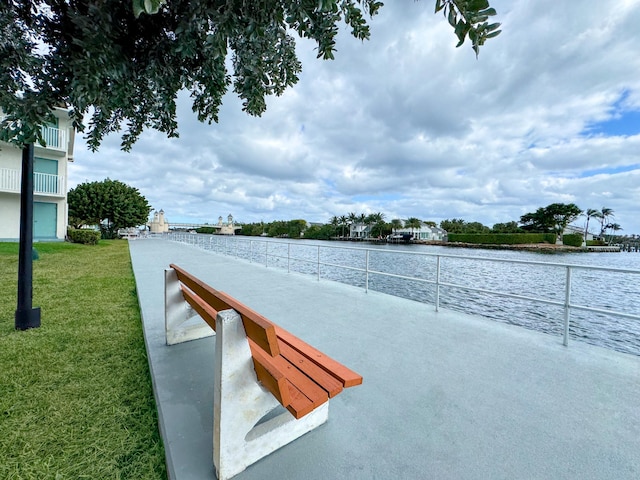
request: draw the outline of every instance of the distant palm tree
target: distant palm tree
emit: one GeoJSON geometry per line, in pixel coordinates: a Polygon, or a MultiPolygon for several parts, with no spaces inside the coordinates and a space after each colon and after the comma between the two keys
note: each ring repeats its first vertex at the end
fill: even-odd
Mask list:
{"type": "Polygon", "coordinates": [[[590,218],[600,218],[602,214],[598,210],[594,209],[588,209],[586,212],[587,221],[586,222],[584,233],[584,240],[586,244],[587,239],[589,223],[590,218]]]}
{"type": "Polygon", "coordinates": [[[391,224],[393,232],[396,233],[399,228],[400,230],[403,226],[402,220],[397,218],[391,220],[391,224]]]}
{"type": "Polygon", "coordinates": [[[410,228],[412,237],[414,233],[414,229],[420,229],[422,225],[422,221],[415,217],[411,217],[406,220],[405,225],[405,226],[410,228]]]}
{"type": "Polygon", "coordinates": [[[601,225],[600,237],[604,240],[605,232],[607,228],[607,222],[610,217],[615,217],[613,209],[606,207],[602,207],[599,213],[601,213],[599,217],[601,225]]]}
{"type": "Polygon", "coordinates": [[[619,224],[615,223],[609,223],[611,224],[607,224],[605,228],[608,229],[612,230],[614,233],[610,235],[609,242],[609,244],[612,240],[615,233],[616,232],[620,230],[622,230],[622,228],[619,224]]]}
{"type": "Polygon", "coordinates": [[[340,225],[340,219],[339,217],[334,215],[331,219],[330,222],[330,224],[333,228],[333,235],[336,235],[337,231],[337,229],[340,225]]]}
{"type": "Polygon", "coordinates": [[[339,216],[340,223],[342,227],[342,237],[344,237],[344,229],[348,222],[348,217],[344,215],[343,214],[340,218],[339,216]]]}

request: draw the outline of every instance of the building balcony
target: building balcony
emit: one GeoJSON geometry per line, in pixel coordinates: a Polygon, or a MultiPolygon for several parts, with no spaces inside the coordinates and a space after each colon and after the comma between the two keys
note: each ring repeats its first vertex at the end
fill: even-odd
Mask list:
{"type": "MultiPolygon", "coordinates": [[[[41,173],[36,172],[34,175],[34,195],[60,197],[66,196],[66,188],[65,177],[57,175],[41,173]]],[[[0,192],[20,193],[21,189],[21,171],[16,169],[0,168],[0,192]]]]}
{"type": "MultiPolygon", "coordinates": [[[[35,142],[34,147],[43,151],[56,154],[57,156],[64,155],[68,151],[69,138],[67,130],[57,128],[50,126],[42,126],[41,130],[43,138],[46,144],[46,147],[42,147],[39,143],[35,142]]],[[[0,113],[0,122],[7,116],[0,113]]]]}
{"type": "Polygon", "coordinates": [[[68,144],[68,138],[67,131],[58,128],[47,126],[43,126],[41,129],[43,138],[46,143],[46,149],[37,143],[33,144],[37,148],[43,148],[47,151],[56,152],[60,154],[64,154],[67,152],[68,144]]]}

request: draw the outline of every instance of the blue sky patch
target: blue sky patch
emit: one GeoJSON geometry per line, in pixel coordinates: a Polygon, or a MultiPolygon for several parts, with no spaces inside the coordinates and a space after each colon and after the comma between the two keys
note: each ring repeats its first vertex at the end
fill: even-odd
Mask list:
{"type": "Polygon", "coordinates": [[[583,178],[595,176],[601,174],[615,174],[627,172],[635,170],[640,169],[640,164],[636,164],[632,165],[618,166],[616,167],[595,169],[593,170],[588,170],[580,173],[579,177],[583,178]]]}
{"type": "Polygon", "coordinates": [[[640,111],[636,110],[628,110],[625,105],[629,92],[625,90],[620,97],[612,106],[612,114],[611,118],[605,121],[588,125],[583,133],[587,136],[598,134],[608,136],[632,136],[640,133],[640,111]]]}

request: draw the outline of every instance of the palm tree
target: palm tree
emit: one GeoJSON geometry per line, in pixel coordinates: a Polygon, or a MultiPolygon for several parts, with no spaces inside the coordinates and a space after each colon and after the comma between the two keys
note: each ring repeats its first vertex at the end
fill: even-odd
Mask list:
{"type": "Polygon", "coordinates": [[[340,224],[340,219],[339,217],[334,215],[331,219],[330,222],[330,224],[333,228],[333,235],[336,235],[337,229],[340,224]]]}
{"type": "Polygon", "coordinates": [[[609,244],[612,240],[615,233],[616,232],[620,230],[622,230],[622,228],[619,224],[615,223],[610,223],[612,224],[607,224],[605,228],[608,229],[612,230],[614,233],[610,235],[609,242],[609,244]]]}
{"type": "Polygon", "coordinates": [[[338,218],[342,227],[342,237],[344,237],[344,229],[348,222],[348,217],[344,215],[338,218]]]}
{"type": "Polygon", "coordinates": [[[586,212],[586,216],[587,218],[584,233],[584,240],[586,244],[587,239],[589,223],[590,218],[600,218],[602,214],[601,213],[601,212],[595,209],[588,209],[586,212]]]}
{"type": "Polygon", "coordinates": [[[413,237],[414,229],[420,229],[422,225],[422,221],[415,217],[411,217],[406,220],[405,225],[405,226],[410,228],[411,230],[412,237],[413,237]]]}
{"type": "Polygon", "coordinates": [[[613,209],[606,207],[602,207],[599,218],[601,225],[600,237],[604,240],[605,232],[607,228],[607,222],[610,217],[615,217],[613,209]]]}
{"type": "Polygon", "coordinates": [[[398,231],[397,230],[403,227],[403,225],[402,220],[395,218],[397,219],[392,219],[391,222],[392,229],[394,233],[398,231]]]}

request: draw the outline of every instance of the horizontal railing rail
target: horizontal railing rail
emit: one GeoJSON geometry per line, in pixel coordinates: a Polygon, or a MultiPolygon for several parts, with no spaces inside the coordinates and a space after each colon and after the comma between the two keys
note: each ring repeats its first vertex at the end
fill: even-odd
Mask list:
{"type": "Polygon", "coordinates": [[[364,290],[368,291],[371,276],[400,279],[432,286],[435,290],[434,303],[437,312],[440,307],[441,289],[453,289],[547,305],[561,308],[563,312],[562,330],[563,344],[568,345],[572,310],[576,310],[636,320],[640,320],[640,314],[608,308],[595,307],[575,300],[572,294],[572,278],[576,272],[623,274],[640,275],[640,270],[621,268],[486,257],[384,249],[307,244],[268,240],[249,239],[234,236],[205,235],[176,232],[165,236],[170,240],[194,245],[204,249],[254,262],[258,260],[267,267],[281,267],[290,272],[292,263],[307,265],[307,269],[299,268],[295,271],[315,275],[319,281],[322,277],[322,268],[332,268],[361,273],[364,277],[364,290]],[[556,287],[557,299],[528,293],[524,294],[497,290],[483,286],[471,285],[445,278],[442,272],[442,261],[496,263],[560,270],[562,279],[556,287]],[[370,264],[371,253],[378,255],[391,255],[419,257],[432,259],[434,263],[430,279],[423,276],[405,274],[373,268],[370,264]],[[322,259],[322,252],[334,250],[362,256],[360,265],[346,264],[322,259]],[[308,252],[307,256],[292,254],[292,247],[298,250],[304,249],[308,252]]]}
{"type": "MultiPolygon", "coordinates": [[[[65,178],[64,176],[35,172],[34,175],[34,194],[57,196],[64,196],[66,191],[65,178]]],[[[16,169],[0,168],[0,191],[9,192],[14,192],[19,193],[21,190],[21,174],[20,170],[16,169]]]]}

